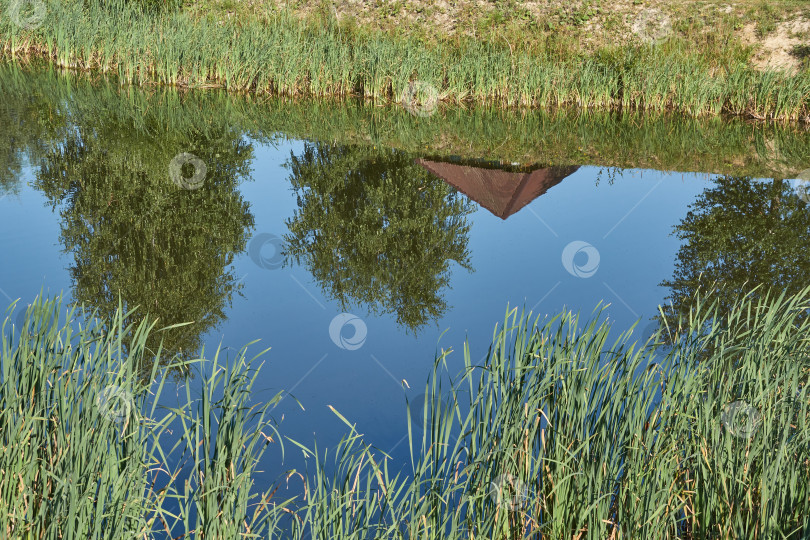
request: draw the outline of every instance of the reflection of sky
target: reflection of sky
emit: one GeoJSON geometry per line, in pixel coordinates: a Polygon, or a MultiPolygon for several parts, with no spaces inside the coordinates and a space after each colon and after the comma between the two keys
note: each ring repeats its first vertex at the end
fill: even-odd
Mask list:
{"type": "Polygon", "coordinates": [[[71,255],[63,255],[60,243],[60,225],[58,216],[46,204],[46,197],[27,185],[33,178],[33,171],[29,168],[24,168],[20,194],[0,196],[0,281],[0,314],[4,314],[11,301],[20,299],[19,305],[27,305],[42,290],[55,296],[62,292],[70,294],[70,277],[67,270],[73,260],[71,255]]]}
{"type": "MultiPolygon", "coordinates": [[[[237,348],[258,338],[261,342],[252,346],[254,353],[270,346],[259,381],[257,398],[274,395],[279,389],[289,389],[307,410],[303,411],[290,399],[285,399],[275,411],[283,434],[311,446],[315,435],[320,448],[335,445],[347,428],[326,406],[331,404],[376,446],[387,452],[406,434],[404,399],[422,394],[437,350],[452,348],[451,374],[460,370],[464,339],[469,337],[476,362],[486,352],[495,324],[503,320],[507,305],[534,309],[535,314],[554,314],[567,307],[588,316],[600,300],[611,304],[606,313],[622,330],[642,316],[641,331],[667,293],[657,284],[671,276],[678,243],[671,231],[707,184],[706,175],[667,175],[653,171],[624,171],[611,186],[604,175],[596,187],[597,168],[583,167],[504,222],[482,209],[471,216],[470,245],[473,274],[454,265],[450,290],[445,291],[450,309],[437,326],[424,329],[416,336],[397,326],[393,316],[369,316],[362,308],[351,308],[364,321],[368,331],[366,342],[357,350],[342,350],[331,341],[328,327],[341,308],[328,301],[303,267],[266,270],[256,266],[246,252],[234,261],[236,276],[244,282],[243,297],[235,296],[228,320],[206,338],[209,350],[221,345],[237,348]],[[592,277],[579,279],[565,270],[561,258],[564,248],[573,241],[586,241],[598,251],[601,263],[592,277]]],[[[26,186],[18,197],[10,196],[0,201],[0,245],[5,263],[0,266],[0,287],[8,296],[28,301],[43,287],[55,293],[69,289],[70,255],[60,255],[58,215],[45,205],[44,197],[26,186]]],[[[240,187],[256,219],[255,233],[285,234],[285,223],[297,207],[288,179],[289,171],[281,167],[292,151],[301,152],[302,142],[257,148],[253,179],[240,187]]],[[[283,469],[271,458],[264,467],[272,478],[284,470],[302,465],[290,444],[283,469]]],[[[573,263],[583,265],[587,255],[579,253],[573,263]]],[[[404,444],[394,454],[405,457],[404,444]]]]}

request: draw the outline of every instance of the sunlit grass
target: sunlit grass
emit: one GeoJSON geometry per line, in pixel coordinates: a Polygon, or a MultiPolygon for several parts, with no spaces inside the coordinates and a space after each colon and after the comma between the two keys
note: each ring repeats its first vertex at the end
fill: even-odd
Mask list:
{"type": "Polygon", "coordinates": [[[482,42],[440,42],[427,45],[415,37],[394,37],[381,34],[346,35],[337,24],[312,25],[281,14],[262,20],[215,20],[169,9],[145,14],[133,4],[89,0],[85,5],[75,2],[47,2],[48,14],[41,26],[28,31],[7,18],[0,19],[0,46],[8,57],[35,55],[47,57],[61,66],[117,73],[124,82],[139,84],[157,83],[193,87],[221,86],[233,91],[249,91],[290,96],[357,95],[381,101],[399,101],[413,79],[435,86],[442,100],[448,103],[486,103],[501,106],[553,107],[562,105],[606,109],[672,110],[695,116],[725,112],[759,118],[800,121],[810,117],[810,74],[804,70],[795,75],[755,71],[740,60],[718,66],[677,38],[661,46],[631,46],[591,57],[552,58],[482,42]]]}
{"type": "Polygon", "coordinates": [[[4,324],[0,389],[0,502],[5,520],[4,538],[161,538],[227,538],[452,539],[665,538],[805,538],[810,530],[810,324],[810,288],[792,298],[750,293],[725,314],[717,312],[711,298],[697,300],[688,318],[643,342],[631,328],[616,336],[598,309],[588,321],[568,312],[543,320],[511,310],[494,332],[492,345],[482,361],[465,346],[462,370],[450,380],[451,354],[442,352],[427,383],[420,417],[407,416],[410,460],[404,467],[370,445],[337,409],[335,420],[346,424],[347,436],[328,450],[291,441],[309,462],[303,477],[305,499],[278,501],[268,486],[253,486],[252,478],[267,441],[279,439],[265,414],[273,401],[259,406],[248,403],[257,373],[242,350],[232,362],[213,360],[175,367],[198,367],[199,381],[180,377],[177,408],[158,405],[168,383],[157,364],[146,382],[136,375],[132,363],[160,359],[160,353],[143,349],[148,324],[121,328],[122,316],[103,324],[64,313],[59,302],[36,302],[21,331],[4,324]]]}
{"type": "Polygon", "coordinates": [[[270,438],[278,440],[265,412],[275,401],[256,406],[247,404],[256,375],[243,351],[228,362],[218,356],[204,363],[171,361],[160,365],[161,351],[145,351],[146,336],[155,329],[146,323],[123,327],[124,314],[120,311],[112,321],[101,321],[64,308],[59,301],[36,301],[27,311],[22,326],[5,319],[0,357],[0,513],[3,517],[0,535],[4,538],[146,538],[187,537],[196,530],[199,538],[234,538],[250,534],[266,535],[275,525],[274,514],[267,512],[268,493],[252,494],[254,470],[270,438]],[[165,376],[168,370],[188,373],[180,378],[176,408],[158,402],[176,382],[165,376]],[[138,374],[141,361],[154,366],[147,381],[138,374]]]}
{"type": "Polygon", "coordinates": [[[717,313],[710,299],[699,303],[682,327],[666,331],[674,341],[659,334],[644,344],[629,330],[611,341],[609,325],[597,315],[586,321],[568,312],[544,321],[511,310],[493,337],[493,343],[482,365],[475,362],[471,350],[463,350],[465,368],[448,387],[446,357],[442,354],[427,388],[422,417],[408,418],[412,463],[406,472],[392,471],[384,454],[366,445],[347,419],[351,432],[333,455],[338,471],[329,475],[320,458],[307,490],[315,496],[306,508],[305,525],[317,538],[492,538],[497,539],[628,538],[805,538],[810,531],[810,344],[807,339],[808,289],[795,298],[747,296],[729,313],[717,313]]]}

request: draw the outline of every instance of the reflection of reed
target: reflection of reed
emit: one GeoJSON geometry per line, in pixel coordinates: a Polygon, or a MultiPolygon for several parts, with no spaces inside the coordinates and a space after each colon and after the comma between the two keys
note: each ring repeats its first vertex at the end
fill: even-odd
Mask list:
{"type": "MultiPolygon", "coordinates": [[[[589,111],[586,115],[566,110],[525,112],[454,108],[444,110],[441,116],[418,122],[401,106],[383,109],[363,102],[348,104],[338,101],[279,99],[257,103],[249,96],[210,92],[181,93],[169,88],[153,88],[148,93],[129,87],[124,95],[117,83],[98,78],[93,81],[79,75],[55,75],[52,71],[23,70],[7,64],[0,67],[0,112],[3,116],[0,149],[12,139],[15,146],[24,145],[30,150],[50,139],[47,132],[60,130],[60,120],[69,111],[71,119],[125,123],[132,130],[154,137],[169,125],[173,132],[204,134],[207,139],[220,137],[224,129],[251,133],[252,140],[273,140],[283,137],[395,148],[443,161],[453,154],[478,162],[478,158],[560,165],[585,164],[623,168],[641,168],[685,172],[705,172],[762,178],[793,178],[810,163],[810,131],[798,125],[752,124],[734,119],[697,119],[658,113],[589,111]],[[47,110],[54,110],[54,122],[43,124],[36,121],[47,110]],[[17,109],[18,116],[6,114],[9,109],[17,109]]],[[[8,170],[16,171],[14,155],[0,153],[0,177],[8,170]]]]}
{"type": "Polygon", "coordinates": [[[502,168],[492,168],[421,159],[415,162],[454,187],[501,219],[505,219],[516,213],[529,203],[578,170],[579,166],[555,166],[535,169],[530,171],[513,172],[502,168]]]}

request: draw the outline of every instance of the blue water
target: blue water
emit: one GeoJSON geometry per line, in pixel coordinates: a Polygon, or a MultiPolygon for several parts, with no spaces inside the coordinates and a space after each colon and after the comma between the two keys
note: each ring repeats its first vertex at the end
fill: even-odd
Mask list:
{"type": "MultiPolygon", "coordinates": [[[[479,207],[470,217],[469,247],[473,272],[453,265],[450,286],[444,291],[449,310],[436,324],[414,332],[400,326],[393,315],[373,315],[363,306],[353,306],[345,320],[352,320],[360,333],[349,323],[338,336],[330,337],[330,323],[344,311],[339,304],[326,298],[305,267],[295,265],[271,269],[258,267],[247,250],[233,261],[233,270],[244,285],[241,296],[235,295],[225,321],[203,338],[209,353],[219,346],[237,349],[249,341],[261,340],[250,347],[255,353],[267,347],[255,400],[267,399],[281,389],[289,392],[305,407],[286,397],[273,411],[283,435],[309,445],[317,438],[319,447],[332,446],[346,433],[346,425],[329,410],[329,404],[350,420],[372,445],[404,458],[406,443],[405,397],[414,398],[423,392],[438,350],[454,350],[449,358],[452,374],[461,368],[463,345],[468,339],[474,360],[485,355],[495,324],[502,320],[508,307],[524,308],[542,316],[568,309],[589,314],[599,302],[607,304],[606,317],[622,331],[640,318],[642,329],[669,292],[658,284],[671,277],[680,241],[670,233],[711,179],[705,174],[664,173],[650,170],[620,170],[612,184],[598,167],[583,167],[505,221],[479,207]],[[562,253],[571,242],[584,242],[591,246],[575,255],[566,270],[562,253]],[[598,268],[593,258],[598,253],[598,268]]],[[[34,171],[25,169],[21,193],[0,198],[0,251],[6,264],[0,265],[0,302],[7,304],[18,298],[27,304],[39,293],[72,295],[69,268],[74,257],[61,251],[59,217],[40,192],[28,185],[34,171]]],[[[281,237],[298,204],[283,164],[303,147],[303,142],[293,141],[273,146],[256,146],[251,179],[239,187],[255,218],[254,238],[264,233],[281,237]]],[[[275,478],[285,470],[301,466],[300,454],[289,443],[284,463],[276,447],[265,457],[265,476],[275,478]]]]}

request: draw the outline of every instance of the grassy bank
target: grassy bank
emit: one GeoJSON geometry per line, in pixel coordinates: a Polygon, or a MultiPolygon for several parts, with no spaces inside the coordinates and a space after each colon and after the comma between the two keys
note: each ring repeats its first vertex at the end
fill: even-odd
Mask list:
{"type": "Polygon", "coordinates": [[[360,100],[273,99],[252,95],[233,95],[221,90],[190,92],[164,87],[144,89],[121,87],[114,76],[80,75],[61,72],[40,63],[24,66],[0,64],[0,93],[6,97],[6,109],[0,102],[0,113],[10,118],[5,124],[9,145],[26,154],[36,164],[44,146],[62,144],[67,126],[80,126],[104,133],[124,129],[151,139],[157,137],[180,140],[198,136],[217,139],[219,133],[231,130],[269,144],[282,139],[305,139],[342,144],[396,148],[418,157],[463,158],[550,165],[592,165],[623,168],[650,168],[668,171],[699,172],[763,178],[793,178],[810,166],[810,131],[806,126],[747,122],[738,119],[686,118],[666,113],[583,111],[525,111],[447,106],[428,118],[415,116],[398,106],[377,107],[360,100]]]}
{"type": "Polygon", "coordinates": [[[592,109],[675,111],[694,116],[725,113],[765,119],[806,121],[810,116],[810,74],[755,70],[749,63],[745,47],[721,41],[700,47],[676,31],[661,44],[605,44],[590,52],[569,47],[514,47],[506,40],[484,40],[460,36],[444,39],[411,34],[362,31],[345,25],[336,17],[299,18],[287,11],[267,12],[262,16],[230,17],[203,16],[191,9],[162,9],[145,11],[141,4],[99,0],[52,2],[41,0],[42,16],[32,24],[20,24],[19,16],[0,18],[0,46],[7,57],[44,57],[62,67],[118,73],[122,81],[137,84],[162,84],[195,87],[219,86],[230,90],[296,96],[360,96],[380,102],[406,100],[413,108],[430,107],[434,96],[446,103],[491,104],[500,107],[552,107],[569,106],[592,109]],[[429,90],[415,93],[417,81],[429,90]]]}
{"type": "Polygon", "coordinates": [[[271,486],[252,486],[252,476],[269,436],[279,441],[265,414],[268,407],[249,404],[254,373],[243,351],[231,363],[197,361],[203,385],[181,380],[181,402],[176,409],[157,406],[166,381],[156,367],[146,384],[133,377],[132,363],[149,362],[160,354],[142,349],[148,326],[121,328],[121,318],[75,331],[77,321],[54,301],[34,305],[19,341],[4,338],[0,366],[1,501],[8,538],[160,538],[170,529],[173,538],[440,538],[544,538],[806,538],[810,527],[810,345],[807,340],[809,288],[793,298],[770,297],[759,291],[740,299],[730,312],[717,313],[710,298],[700,301],[681,326],[640,346],[630,329],[610,343],[610,326],[596,313],[589,322],[567,312],[543,322],[512,310],[494,333],[492,345],[482,364],[474,364],[465,348],[463,369],[447,387],[448,355],[439,356],[420,417],[410,419],[411,464],[402,471],[368,443],[337,410],[335,420],[347,423],[348,435],[326,454],[292,442],[309,457],[311,468],[303,472],[306,500],[275,501],[271,486]],[[161,442],[172,427],[179,433],[174,443],[161,442]],[[177,463],[186,464],[187,483],[177,463]]]}

